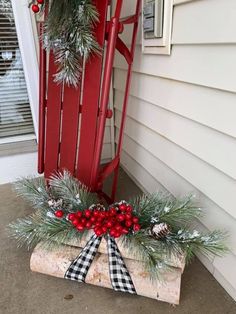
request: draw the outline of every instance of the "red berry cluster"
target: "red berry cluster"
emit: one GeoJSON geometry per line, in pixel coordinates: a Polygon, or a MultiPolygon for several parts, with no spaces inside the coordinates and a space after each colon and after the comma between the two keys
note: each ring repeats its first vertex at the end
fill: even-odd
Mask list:
{"type": "MultiPolygon", "coordinates": [[[[111,237],[117,238],[123,235],[127,234],[132,231],[139,231],[141,227],[139,223],[139,219],[132,214],[133,209],[132,206],[125,203],[121,203],[116,206],[112,206],[107,210],[101,210],[101,208],[94,207],[93,209],[87,209],[83,211],[79,211],[75,213],[70,213],[67,217],[80,233],[86,229],[93,229],[97,236],[101,236],[109,233],[111,237]]],[[[64,216],[64,212],[61,209],[55,212],[55,217],[61,218],[64,216]]]]}
{"type": "Polygon", "coordinates": [[[34,13],[38,13],[40,10],[39,4],[40,5],[42,5],[44,2],[44,0],[37,0],[37,3],[32,4],[31,8],[34,13]]]}

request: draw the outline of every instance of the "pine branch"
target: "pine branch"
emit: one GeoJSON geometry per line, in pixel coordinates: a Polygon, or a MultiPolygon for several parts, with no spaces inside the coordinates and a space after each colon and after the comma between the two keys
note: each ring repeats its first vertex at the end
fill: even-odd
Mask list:
{"type": "Polygon", "coordinates": [[[67,171],[66,170],[62,173],[58,173],[50,177],[50,185],[57,194],[59,198],[62,198],[65,203],[69,206],[71,211],[73,211],[85,209],[98,202],[96,195],[90,192],[86,186],[82,184],[67,171]]]}
{"type": "Polygon", "coordinates": [[[173,226],[186,226],[195,218],[199,218],[202,214],[201,208],[198,207],[194,205],[192,200],[194,196],[190,195],[183,199],[173,199],[175,200],[169,202],[169,204],[161,209],[158,214],[159,220],[173,226]]]}
{"type": "Polygon", "coordinates": [[[94,26],[98,21],[98,13],[95,6],[92,4],[91,0],[63,0],[59,1],[53,0],[51,4],[49,14],[46,21],[44,43],[45,48],[54,50],[55,60],[58,66],[58,70],[55,76],[55,81],[60,83],[65,82],[65,83],[76,87],[79,81],[81,75],[83,63],[83,58],[87,59],[89,55],[100,53],[101,49],[94,36],[93,31],[94,26]]]}
{"type": "Polygon", "coordinates": [[[226,245],[225,242],[228,236],[227,232],[223,232],[219,230],[215,230],[211,232],[203,234],[196,230],[191,231],[189,230],[185,230],[181,229],[175,236],[175,241],[180,245],[181,249],[185,252],[186,256],[186,262],[188,263],[197,252],[201,252],[207,256],[211,256],[215,255],[221,257],[226,254],[229,250],[226,245]]]}
{"type": "Polygon", "coordinates": [[[48,207],[48,201],[50,198],[50,194],[49,196],[47,185],[46,187],[45,179],[41,177],[37,178],[33,177],[29,177],[27,178],[23,178],[18,181],[14,184],[14,187],[18,195],[29,201],[35,208],[43,208],[48,207]]]}
{"type": "Polygon", "coordinates": [[[166,249],[161,242],[154,239],[147,235],[142,231],[132,235],[124,237],[122,239],[124,246],[128,248],[130,252],[132,252],[136,258],[144,263],[144,268],[150,275],[150,279],[154,281],[157,280],[162,280],[162,274],[168,271],[172,271],[173,269],[171,260],[173,257],[173,253],[169,254],[169,250],[166,249]]]}
{"type": "Polygon", "coordinates": [[[75,88],[77,85],[77,83],[80,79],[82,71],[82,61],[81,57],[78,53],[73,45],[69,45],[68,43],[60,43],[60,47],[56,48],[54,53],[55,55],[55,63],[58,64],[58,68],[57,72],[54,76],[55,78],[55,82],[59,83],[64,82],[68,85],[73,85],[75,88]]]}
{"type": "Polygon", "coordinates": [[[42,239],[45,239],[45,234],[40,233],[40,227],[42,223],[42,218],[40,214],[38,213],[34,213],[34,214],[27,216],[26,217],[17,219],[16,221],[10,224],[9,224],[8,228],[10,236],[15,239],[18,247],[27,246],[28,249],[30,249],[37,245],[42,239]]]}
{"type": "Polygon", "coordinates": [[[19,218],[8,226],[10,236],[16,240],[18,247],[25,246],[29,249],[35,247],[38,243],[42,243],[45,247],[50,248],[54,246],[59,245],[63,243],[67,243],[72,240],[79,239],[81,235],[73,226],[73,225],[64,218],[58,219],[53,215],[53,212],[38,211],[24,218],[19,218]]]}
{"type": "Polygon", "coordinates": [[[130,202],[134,207],[136,212],[140,219],[140,223],[142,224],[144,228],[150,227],[150,225],[155,223],[164,222],[172,226],[172,228],[177,229],[181,226],[187,225],[191,222],[193,218],[199,217],[201,214],[201,209],[193,204],[191,195],[183,199],[177,199],[168,194],[158,193],[143,196],[135,199],[130,202]]]}

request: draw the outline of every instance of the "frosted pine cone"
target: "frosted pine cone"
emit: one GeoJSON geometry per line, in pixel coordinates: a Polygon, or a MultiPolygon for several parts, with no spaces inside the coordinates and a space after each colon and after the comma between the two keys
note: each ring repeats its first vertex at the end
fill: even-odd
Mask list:
{"type": "Polygon", "coordinates": [[[158,223],[160,224],[155,224],[151,229],[151,233],[153,237],[157,239],[161,239],[165,237],[171,232],[170,227],[171,226],[169,226],[165,223],[158,223]]]}

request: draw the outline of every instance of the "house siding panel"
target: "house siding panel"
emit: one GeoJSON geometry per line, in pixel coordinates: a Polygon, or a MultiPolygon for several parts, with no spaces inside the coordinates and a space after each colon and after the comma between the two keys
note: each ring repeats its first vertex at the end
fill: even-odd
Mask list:
{"type": "MultiPolygon", "coordinates": [[[[236,64],[235,60],[236,50],[235,20],[236,4],[234,0],[220,1],[222,0],[198,0],[179,4],[174,7],[172,42],[172,52],[170,56],[142,54],[141,48],[140,31],[137,43],[127,118],[122,157],[122,165],[130,175],[144,191],[153,192],[157,190],[166,190],[176,196],[183,195],[190,192],[194,192],[201,205],[205,210],[206,215],[198,222],[200,227],[208,229],[221,228],[228,230],[230,234],[229,244],[231,249],[230,255],[221,259],[208,259],[200,255],[198,256],[203,263],[228,292],[232,297],[236,297],[236,280],[235,275],[236,253],[236,212],[233,201],[236,190],[236,125],[235,121],[236,111],[236,64]]],[[[117,53],[114,70],[114,93],[116,140],[119,129],[126,71],[126,65],[121,56],[117,53]]],[[[133,1],[127,1],[122,16],[126,16],[132,13],[133,1]]],[[[130,43],[130,37],[128,29],[122,36],[126,43],[130,43]]]]}

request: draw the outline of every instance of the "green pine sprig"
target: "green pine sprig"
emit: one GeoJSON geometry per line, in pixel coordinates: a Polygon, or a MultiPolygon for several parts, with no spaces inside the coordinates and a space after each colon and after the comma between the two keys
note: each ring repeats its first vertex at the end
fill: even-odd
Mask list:
{"type": "MultiPolygon", "coordinates": [[[[98,22],[99,18],[96,7],[93,5],[91,0],[59,0],[61,1],[52,0],[50,6],[49,14],[46,20],[44,39],[45,48],[53,50],[55,57],[55,61],[58,66],[58,70],[55,76],[55,81],[59,83],[64,82],[69,85],[77,86],[81,75],[84,59],[86,60],[91,54],[97,54],[101,52],[101,48],[97,42],[93,31],[94,25],[98,22]]],[[[45,1],[49,6],[49,0],[45,1]]]]}
{"type": "Polygon", "coordinates": [[[137,215],[139,216],[140,222],[144,228],[148,228],[152,224],[164,222],[172,226],[172,228],[177,229],[181,226],[188,225],[194,218],[198,218],[202,215],[202,211],[199,207],[194,205],[192,195],[179,199],[175,198],[169,194],[159,193],[151,194],[140,196],[131,200],[130,202],[133,206],[137,215]]]}
{"type": "Polygon", "coordinates": [[[64,218],[59,219],[54,216],[53,211],[36,211],[36,212],[28,216],[22,218],[18,218],[15,222],[11,223],[8,227],[11,237],[15,239],[18,247],[26,246],[29,249],[31,249],[40,243],[49,249],[55,246],[57,246],[63,243],[68,243],[72,241],[79,240],[81,236],[81,233],[78,233],[71,223],[64,218]]]}
{"type": "Polygon", "coordinates": [[[129,251],[139,260],[143,262],[144,268],[150,275],[150,279],[153,281],[158,280],[163,280],[163,274],[167,271],[171,271],[174,269],[172,261],[173,259],[173,252],[169,251],[168,247],[164,246],[161,241],[157,241],[153,238],[147,235],[145,231],[141,231],[122,238],[123,245],[128,248],[129,251]]]}
{"type": "Polygon", "coordinates": [[[172,234],[172,240],[173,238],[177,244],[181,247],[181,249],[185,254],[186,258],[186,262],[189,263],[197,252],[200,252],[207,256],[217,256],[221,257],[225,255],[229,250],[225,243],[229,233],[220,230],[216,230],[206,233],[201,233],[196,230],[191,230],[181,229],[173,236],[172,234]]]}
{"type": "Polygon", "coordinates": [[[58,197],[62,199],[66,205],[70,207],[70,211],[75,211],[84,209],[88,208],[92,205],[98,203],[98,199],[96,194],[90,192],[88,188],[80,182],[67,171],[63,171],[65,172],[55,174],[51,176],[49,183],[51,187],[58,197]]]}
{"type": "MultiPolygon", "coordinates": [[[[20,178],[14,185],[14,187],[18,196],[20,196],[28,201],[32,204],[34,208],[48,208],[48,202],[51,197],[49,193],[49,191],[44,178],[42,177],[34,178],[36,177],[29,177],[25,178],[20,178]]],[[[53,193],[52,189],[50,193],[53,193]]]]}

